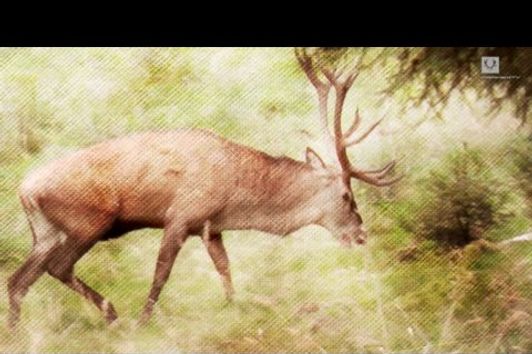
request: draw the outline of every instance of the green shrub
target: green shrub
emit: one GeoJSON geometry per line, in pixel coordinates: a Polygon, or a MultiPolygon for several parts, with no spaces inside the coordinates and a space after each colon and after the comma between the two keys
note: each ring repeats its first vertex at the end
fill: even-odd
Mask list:
{"type": "Polygon", "coordinates": [[[504,211],[508,196],[504,183],[495,177],[480,151],[464,148],[450,154],[444,158],[439,167],[431,171],[428,178],[423,181],[422,196],[419,201],[415,218],[416,232],[424,238],[437,241],[441,245],[453,247],[462,247],[475,240],[485,238],[485,233],[490,227],[500,224],[506,215],[504,211]]]}
{"type": "Polygon", "coordinates": [[[518,184],[525,194],[530,214],[532,214],[532,140],[532,134],[526,138],[517,142],[512,150],[513,158],[513,162],[516,169],[516,173],[515,177],[518,183],[518,184]]]}

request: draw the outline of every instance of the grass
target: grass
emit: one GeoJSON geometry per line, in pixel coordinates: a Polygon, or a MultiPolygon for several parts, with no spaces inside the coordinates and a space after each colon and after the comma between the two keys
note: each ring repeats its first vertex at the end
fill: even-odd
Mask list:
{"type": "MultiPolygon", "coordinates": [[[[495,324],[474,330],[467,324],[476,321],[478,309],[466,302],[470,288],[456,281],[467,267],[433,252],[414,262],[399,263],[393,259],[395,253],[382,250],[387,238],[393,238],[393,232],[387,236],[375,235],[367,247],[350,250],[343,249],[322,229],[310,227],[284,239],[257,232],[228,232],[225,237],[237,293],[234,303],[227,303],[224,298],[221,283],[200,240],[189,239],[178,258],[171,277],[156,308],[153,319],[146,328],[137,328],[136,322],[150,286],[160,239],[160,231],[137,232],[117,240],[98,244],[77,266],[77,274],[114,303],[121,318],[109,329],[95,308],[52,278],[44,275],[25,298],[23,309],[22,330],[13,337],[4,329],[0,329],[0,351],[123,352],[155,351],[322,352],[482,351],[529,350],[531,343],[524,333],[523,320],[530,313],[523,311],[505,332],[495,324]]],[[[2,283],[19,264],[28,248],[29,236],[26,230],[13,238],[2,237],[3,256],[6,249],[14,256],[5,260],[1,272],[2,283]]],[[[493,276],[498,271],[513,271],[498,267],[502,261],[492,262],[490,253],[467,263],[475,275],[493,276]]],[[[531,258],[529,249],[523,254],[521,270],[525,272],[531,258]]],[[[504,323],[515,309],[508,309],[496,322],[504,323]]],[[[3,318],[6,314],[6,301],[1,301],[0,311],[3,318]]],[[[501,312],[500,303],[492,303],[494,311],[501,312]]],[[[477,286],[474,290],[481,297],[484,290],[477,286]]]]}
{"type": "MultiPolygon", "coordinates": [[[[530,315],[532,311],[532,284],[529,272],[532,252],[531,244],[517,243],[498,248],[475,244],[455,253],[443,252],[428,241],[418,245],[419,253],[412,259],[400,260],[399,252],[417,239],[396,220],[409,213],[412,203],[400,202],[392,206],[385,203],[370,204],[362,198],[359,202],[367,217],[372,237],[368,245],[350,250],[342,249],[325,230],[317,227],[304,228],[286,239],[253,231],[227,232],[224,236],[230,259],[236,292],[236,299],[230,304],[224,298],[221,282],[199,238],[190,239],[180,253],[151,321],[145,328],[138,328],[136,323],[150,287],[161,236],[161,231],[153,230],[135,232],[117,240],[99,243],[77,264],[76,274],[114,303],[120,318],[109,328],[95,307],[46,274],[33,286],[24,300],[21,331],[13,335],[0,326],[0,351],[109,352],[171,351],[240,352],[507,352],[526,352],[532,350],[530,315]]],[[[0,221],[4,227],[0,233],[0,283],[4,290],[8,276],[23,262],[29,250],[31,239],[28,227],[14,191],[25,172],[36,161],[25,157],[17,163],[5,164],[0,168],[2,201],[0,221]]],[[[530,219],[520,213],[490,232],[490,239],[499,241],[531,229],[530,219]]],[[[4,291],[0,307],[0,318],[7,316],[7,299],[4,291]]]]}
{"type": "MultiPolygon", "coordinates": [[[[409,128],[424,112],[401,114],[393,101],[383,130],[353,150],[354,163],[361,167],[377,166],[380,160],[399,159],[399,173],[406,173],[400,186],[380,191],[355,183],[357,200],[371,234],[369,245],[351,250],[342,249],[325,230],[310,226],[284,239],[258,232],[227,232],[224,236],[237,295],[231,304],[225,301],[220,280],[199,238],[189,240],[177,258],[170,280],[163,291],[151,322],[141,329],[135,325],[149,292],[162,232],[155,230],[136,232],[119,239],[98,244],[77,264],[77,275],[115,304],[120,319],[109,328],[95,307],[46,274],[32,288],[24,300],[20,331],[12,336],[3,325],[7,314],[6,279],[23,263],[31,245],[30,232],[15,192],[24,174],[43,159],[54,158],[68,149],[132,131],[183,126],[200,126],[275,155],[284,154],[300,159],[306,145],[316,147],[319,133],[314,92],[297,66],[291,49],[230,49],[170,50],[169,72],[158,76],[172,78],[159,82],[145,73],[145,49],[104,50],[100,49],[22,51],[2,69],[0,87],[18,111],[31,104],[36,109],[31,127],[44,139],[43,151],[33,157],[18,147],[15,114],[1,116],[0,192],[0,352],[142,352],[147,351],[244,352],[532,352],[532,278],[530,274],[532,247],[529,243],[516,243],[501,247],[476,242],[463,250],[443,251],[432,241],[419,242],[411,215],[423,201],[417,187],[425,173],[441,163],[441,156],[467,142],[489,155],[490,166],[504,182],[509,181],[514,196],[505,222],[488,230],[487,239],[498,242],[532,230],[532,219],[524,211],[525,200],[506,165],[508,141],[515,138],[509,120],[498,117],[498,126],[480,124],[476,113],[450,106],[446,120],[409,128]],[[415,243],[418,251],[411,257],[400,256],[415,243]],[[27,80],[18,71],[33,73],[38,81],[27,80]],[[103,57],[96,67],[91,58],[97,54],[103,57]],[[39,94],[27,98],[24,93],[32,90],[39,94]],[[110,93],[101,95],[110,84],[110,93]]],[[[361,77],[346,107],[345,118],[349,119],[359,105],[367,126],[382,113],[372,93],[379,91],[378,78],[385,80],[380,67],[371,76],[361,77]]]]}

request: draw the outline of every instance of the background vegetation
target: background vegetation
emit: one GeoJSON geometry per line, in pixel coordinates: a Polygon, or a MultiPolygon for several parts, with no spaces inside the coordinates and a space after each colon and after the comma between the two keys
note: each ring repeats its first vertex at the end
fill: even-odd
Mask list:
{"type": "MultiPolygon", "coordinates": [[[[99,244],[76,265],[79,276],[111,300],[119,313],[119,321],[108,329],[96,308],[55,280],[44,275],[24,299],[22,329],[14,336],[0,326],[0,351],[164,351],[457,352],[532,352],[532,307],[531,242],[507,242],[532,230],[531,158],[532,144],[527,106],[530,93],[530,50],[500,51],[503,74],[522,76],[523,81],[487,81],[479,75],[480,52],[414,49],[409,51],[372,49],[345,105],[346,119],[359,107],[366,126],[384,115],[385,121],[365,143],[352,149],[351,158],[357,166],[371,167],[393,158],[400,159],[398,169],[406,177],[394,187],[378,189],[356,182],[355,195],[371,237],[368,245],[351,250],[341,249],[325,230],[310,226],[285,239],[257,232],[227,232],[225,238],[237,293],[234,303],[225,303],[220,282],[201,241],[191,238],[181,252],[149,326],[137,329],[136,322],[149,289],[161,235],[159,230],[135,232],[123,238],[99,244]],[[456,66],[462,75],[449,75],[456,66]]],[[[189,126],[201,127],[275,155],[285,154],[301,160],[306,145],[320,150],[316,95],[297,65],[292,49],[43,49],[0,49],[0,283],[4,290],[7,277],[23,262],[31,245],[30,232],[16,196],[17,186],[30,169],[79,147],[131,132],[189,126]]],[[[361,53],[357,50],[326,51],[325,60],[350,60],[361,53]]],[[[0,317],[7,317],[7,297],[4,291],[0,297],[0,317]]]]}

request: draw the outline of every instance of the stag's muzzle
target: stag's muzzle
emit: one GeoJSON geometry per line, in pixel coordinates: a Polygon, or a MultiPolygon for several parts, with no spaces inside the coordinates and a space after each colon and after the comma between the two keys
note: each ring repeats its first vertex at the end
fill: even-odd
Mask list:
{"type": "Polygon", "coordinates": [[[364,245],[366,242],[367,238],[367,234],[366,230],[362,227],[361,226],[360,232],[355,236],[355,240],[357,244],[362,245],[364,245]]]}
{"type": "Polygon", "coordinates": [[[354,236],[346,234],[343,234],[340,238],[340,242],[343,247],[350,248],[354,245],[352,244],[355,243],[359,245],[364,245],[366,242],[367,238],[367,234],[366,230],[362,229],[354,236]]]}

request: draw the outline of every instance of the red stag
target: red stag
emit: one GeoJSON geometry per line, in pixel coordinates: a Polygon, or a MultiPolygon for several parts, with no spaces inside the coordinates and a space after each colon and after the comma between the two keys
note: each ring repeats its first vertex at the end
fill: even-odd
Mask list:
{"type": "Polygon", "coordinates": [[[354,168],[348,159],[346,148],[359,142],[367,136],[375,126],[358,137],[353,135],[360,123],[358,111],[351,127],[344,133],[341,126],[344,98],[357,76],[356,69],[343,75],[339,72],[319,68],[304,49],[296,49],[299,64],[318,93],[321,122],[337,158],[335,165],[328,165],[311,149],[307,147],[305,163],[285,157],[273,157],[259,151],[229,141],[209,132],[195,129],[142,133],[97,144],[37,169],[28,175],[21,185],[19,195],[33,234],[33,249],[24,264],[8,279],[9,307],[9,326],[14,327],[19,319],[22,299],[32,284],[46,272],[96,305],[110,323],[118,317],[110,302],[74,275],[74,264],[99,241],[117,238],[133,230],[145,228],[162,228],[164,232],[151,289],[141,317],[141,322],[147,322],[169,276],[177,254],[189,236],[200,235],[222,279],[227,298],[231,298],[233,291],[228,259],[222,240],[222,231],[254,229],[274,234],[286,235],[304,226],[312,224],[324,226],[344,244],[365,243],[366,235],[351,189],[351,177],[378,186],[388,185],[398,180],[385,180],[384,176],[394,167],[395,161],[376,171],[364,171],[354,168]],[[334,136],[329,131],[327,125],[327,102],[331,87],[335,89],[334,136]]]}

